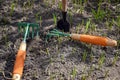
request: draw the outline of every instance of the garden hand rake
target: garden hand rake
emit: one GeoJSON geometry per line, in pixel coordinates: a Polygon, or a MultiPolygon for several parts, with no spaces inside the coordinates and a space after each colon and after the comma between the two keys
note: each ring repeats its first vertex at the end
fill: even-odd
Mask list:
{"type": "Polygon", "coordinates": [[[104,37],[96,36],[89,35],[83,34],[73,34],[75,33],[71,34],[65,33],[59,31],[55,29],[51,31],[49,31],[51,32],[47,34],[47,39],[53,36],[63,37],[67,36],[65,37],[70,37],[75,40],[82,41],[80,42],[90,43],[95,45],[108,46],[117,46],[117,41],[104,37]]]}
{"type": "Polygon", "coordinates": [[[24,37],[23,40],[20,45],[18,52],[16,56],[16,60],[14,66],[13,72],[13,76],[12,79],[15,80],[21,80],[22,75],[24,66],[24,62],[26,57],[26,41],[27,37],[31,37],[28,35],[32,34],[32,39],[34,36],[36,31],[36,34],[38,37],[39,33],[39,25],[38,24],[30,23],[20,22],[22,23],[18,23],[18,30],[21,31],[21,29],[24,33],[24,37]],[[32,26],[32,33],[30,33],[30,29],[32,26]]]}

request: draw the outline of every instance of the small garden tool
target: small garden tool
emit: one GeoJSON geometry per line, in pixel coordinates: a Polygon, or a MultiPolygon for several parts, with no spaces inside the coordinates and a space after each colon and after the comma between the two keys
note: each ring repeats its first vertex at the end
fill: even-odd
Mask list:
{"type": "Polygon", "coordinates": [[[57,23],[57,28],[64,31],[65,32],[69,32],[70,28],[70,24],[69,23],[66,19],[67,13],[67,0],[62,0],[62,19],[60,19],[57,23]]]}
{"type": "Polygon", "coordinates": [[[22,23],[18,23],[18,30],[21,31],[21,29],[24,33],[24,36],[23,40],[20,45],[18,52],[16,56],[16,60],[14,65],[13,74],[12,80],[21,80],[22,75],[24,66],[24,62],[26,57],[26,40],[28,36],[29,38],[30,30],[31,26],[32,28],[32,34],[31,32],[32,36],[32,39],[36,33],[37,37],[39,34],[39,25],[38,24],[30,23],[20,22],[22,23]]]}
{"type": "Polygon", "coordinates": [[[82,42],[89,43],[96,45],[107,46],[117,46],[117,41],[104,37],[96,36],[89,35],[83,34],[73,34],[75,33],[71,34],[65,33],[59,31],[55,29],[51,31],[46,35],[47,39],[53,36],[63,37],[67,36],[65,37],[70,37],[74,40],[77,40],[82,42]]]}

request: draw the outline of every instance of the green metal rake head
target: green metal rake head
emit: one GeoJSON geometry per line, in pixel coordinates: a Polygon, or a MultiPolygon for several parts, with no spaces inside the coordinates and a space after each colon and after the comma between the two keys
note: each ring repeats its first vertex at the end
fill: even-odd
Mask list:
{"type": "Polygon", "coordinates": [[[18,24],[18,29],[19,33],[23,33],[24,35],[24,40],[25,42],[27,37],[30,38],[28,37],[34,38],[35,34],[37,36],[39,36],[39,24],[34,23],[20,22],[18,24]],[[31,33],[31,37],[30,35],[31,33]]]}
{"type": "Polygon", "coordinates": [[[55,29],[53,29],[53,30],[49,32],[46,36],[46,40],[54,36],[59,37],[66,37],[70,36],[70,34],[59,31],[55,29]]]}

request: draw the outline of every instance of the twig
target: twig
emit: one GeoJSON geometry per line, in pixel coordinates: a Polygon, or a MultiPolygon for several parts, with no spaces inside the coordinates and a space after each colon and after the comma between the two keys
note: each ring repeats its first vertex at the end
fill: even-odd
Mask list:
{"type": "MultiPolygon", "coordinates": [[[[6,77],[6,76],[4,71],[0,70],[0,74],[1,72],[3,76],[6,80],[12,80],[12,78],[10,78],[6,77]]],[[[10,73],[8,74],[12,75],[12,73],[7,71],[5,72],[10,73]]]]}
{"type": "Polygon", "coordinates": [[[56,27],[53,25],[49,25],[51,26],[48,26],[44,28],[43,29],[44,32],[54,28],[56,27]]]}

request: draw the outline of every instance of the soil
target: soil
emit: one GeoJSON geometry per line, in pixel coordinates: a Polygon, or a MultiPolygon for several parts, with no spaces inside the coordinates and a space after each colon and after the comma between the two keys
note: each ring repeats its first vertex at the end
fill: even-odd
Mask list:
{"type": "MultiPolygon", "coordinates": [[[[69,3],[68,9],[72,14],[71,33],[78,33],[82,34],[85,33],[85,26],[87,21],[91,18],[96,27],[96,30],[88,30],[87,34],[102,36],[105,36],[118,41],[118,45],[115,47],[106,47],[88,44],[72,40],[69,38],[64,37],[58,38],[54,37],[48,40],[47,42],[45,41],[44,28],[52,26],[54,26],[53,14],[54,12],[59,20],[61,17],[61,10],[57,8],[59,7],[55,4],[51,5],[47,5],[41,0],[36,0],[33,7],[31,9],[27,7],[23,10],[22,6],[25,2],[26,0],[16,2],[15,8],[12,15],[10,15],[11,6],[12,2],[11,0],[4,0],[4,1],[0,3],[0,56],[0,80],[7,80],[7,79],[12,77],[12,72],[16,54],[18,50],[23,37],[20,33],[18,33],[17,23],[22,21],[36,23],[36,22],[40,24],[40,19],[36,20],[35,14],[40,13],[37,15],[42,17],[42,22],[40,26],[40,34],[39,39],[36,40],[36,38],[27,40],[27,52],[22,79],[23,80],[84,80],[85,76],[87,80],[119,80],[120,78],[120,26],[112,25],[111,28],[108,26],[106,26],[106,21],[110,22],[112,19],[116,19],[116,17],[120,15],[119,13],[120,11],[116,9],[120,4],[115,2],[109,5],[107,9],[110,9],[112,13],[111,14],[108,20],[106,15],[105,19],[101,21],[96,21],[91,14],[91,8],[95,9],[97,2],[93,2],[89,1],[90,2],[86,5],[84,10],[82,14],[78,13],[75,10],[75,5],[70,2],[69,3]],[[100,70],[98,62],[101,54],[105,53],[105,60],[100,70]],[[114,66],[112,64],[116,54],[118,54],[118,58],[114,66]],[[86,58],[84,62],[83,60],[83,56],[86,52],[87,53],[87,57],[86,58]],[[90,73],[90,76],[88,76],[88,73],[90,73]],[[82,21],[84,21],[83,25],[82,21]],[[77,26],[80,25],[79,27],[77,26]]],[[[70,17],[68,14],[67,18],[70,23],[70,17]]],[[[106,10],[104,3],[103,5],[106,10]]],[[[49,31],[48,29],[46,32],[49,31]]]]}

